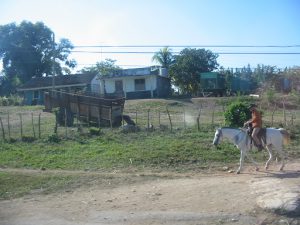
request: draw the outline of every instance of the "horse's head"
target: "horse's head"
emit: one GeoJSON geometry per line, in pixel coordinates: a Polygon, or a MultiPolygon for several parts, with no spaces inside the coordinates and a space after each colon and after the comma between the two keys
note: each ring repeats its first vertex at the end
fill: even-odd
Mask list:
{"type": "Polygon", "coordinates": [[[216,129],[216,130],[213,141],[213,145],[215,145],[215,146],[219,144],[220,140],[220,139],[222,136],[222,130],[223,129],[220,128],[216,129]]]}

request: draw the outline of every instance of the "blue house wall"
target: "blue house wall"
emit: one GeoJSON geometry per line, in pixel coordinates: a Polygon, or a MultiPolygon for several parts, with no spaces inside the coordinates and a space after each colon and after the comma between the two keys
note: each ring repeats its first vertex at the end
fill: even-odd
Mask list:
{"type": "Polygon", "coordinates": [[[27,105],[43,105],[44,103],[44,91],[42,90],[35,90],[37,91],[31,90],[27,90],[25,91],[24,92],[24,104],[27,105]],[[38,98],[34,98],[35,93],[36,91],[37,97],[38,98]]]}

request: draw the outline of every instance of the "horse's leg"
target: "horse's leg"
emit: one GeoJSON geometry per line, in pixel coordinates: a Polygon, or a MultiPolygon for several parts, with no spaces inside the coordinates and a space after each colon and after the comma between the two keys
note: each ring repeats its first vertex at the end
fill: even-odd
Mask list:
{"type": "Polygon", "coordinates": [[[279,170],[282,171],[285,165],[285,156],[283,152],[282,146],[278,147],[280,148],[276,148],[276,149],[280,156],[282,162],[280,167],[279,170]]]}
{"type": "Polygon", "coordinates": [[[271,145],[266,145],[266,148],[269,154],[269,158],[265,165],[265,169],[267,170],[269,166],[270,161],[271,161],[273,156],[272,153],[272,149],[271,145]]]}
{"type": "Polygon", "coordinates": [[[248,157],[251,162],[255,165],[255,170],[258,171],[259,171],[258,163],[256,161],[255,162],[253,158],[249,153],[249,151],[247,155],[246,153],[246,157],[248,157]]]}
{"type": "Polygon", "coordinates": [[[240,152],[241,152],[240,159],[240,165],[236,173],[239,174],[240,174],[241,169],[242,169],[245,156],[245,153],[243,149],[241,149],[240,152]]]}

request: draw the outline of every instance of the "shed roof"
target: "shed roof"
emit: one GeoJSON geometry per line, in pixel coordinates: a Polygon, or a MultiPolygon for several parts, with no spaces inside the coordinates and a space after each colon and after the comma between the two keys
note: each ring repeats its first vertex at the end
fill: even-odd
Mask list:
{"type": "Polygon", "coordinates": [[[67,75],[51,77],[41,77],[33,78],[27,82],[18,89],[20,91],[34,89],[41,89],[51,87],[54,82],[55,87],[60,86],[68,86],[81,85],[85,85],[89,84],[96,75],[94,74],[74,74],[70,75],[67,75]]]}
{"type": "Polygon", "coordinates": [[[151,67],[146,67],[142,68],[136,68],[124,69],[118,70],[113,73],[103,77],[108,78],[121,77],[138,76],[157,75],[159,74],[159,70],[157,69],[158,68],[154,69],[151,67]]]}

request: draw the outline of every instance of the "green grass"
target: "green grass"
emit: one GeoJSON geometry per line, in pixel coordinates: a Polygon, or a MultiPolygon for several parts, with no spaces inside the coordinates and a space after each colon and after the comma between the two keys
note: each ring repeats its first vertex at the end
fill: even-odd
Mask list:
{"type": "Polygon", "coordinates": [[[152,168],[177,168],[184,165],[201,164],[207,164],[211,162],[231,162],[237,159],[239,152],[232,145],[218,150],[211,145],[213,134],[212,129],[202,133],[192,129],[190,129],[173,132],[141,132],[125,134],[117,130],[108,130],[98,137],[93,136],[89,138],[78,137],[72,140],[62,140],[57,143],[49,142],[47,139],[35,141],[34,143],[18,142],[12,143],[2,142],[0,148],[0,166],[12,168],[26,168],[37,169],[42,168],[53,169],[76,170],[110,170],[113,168],[126,168],[130,166],[152,168]]]}
{"type": "Polygon", "coordinates": [[[20,197],[27,194],[38,193],[49,193],[54,192],[58,190],[64,189],[72,184],[74,184],[75,180],[78,180],[78,177],[73,176],[69,175],[49,175],[45,176],[44,174],[27,174],[15,172],[0,172],[0,199],[10,199],[20,197]]]}
{"type": "Polygon", "coordinates": [[[14,198],[33,193],[49,193],[67,189],[73,189],[84,184],[87,185],[89,182],[84,181],[87,177],[75,175],[67,175],[69,170],[104,172],[111,172],[115,170],[129,171],[133,169],[138,171],[151,170],[159,171],[164,170],[176,171],[181,172],[189,170],[200,170],[206,168],[212,163],[223,163],[236,161],[239,156],[239,152],[232,145],[225,148],[217,149],[211,146],[213,131],[208,129],[204,132],[199,132],[193,129],[181,130],[174,132],[144,132],[130,133],[126,134],[117,130],[113,130],[107,129],[100,136],[84,137],[77,136],[72,139],[62,139],[48,138],[41,140],[37,140],[32,143],[17,141],[13,143],[5,142],[0,142],[0,168],[35,169],[36,173],[19,172],[19,173],[9,170],[0,171],[0,199],[7,199],[14,198]],[[55,170],[63,170],[67,173],[56,174],[46,173],[55,170]],[[41,168],[43,171],[39,172],[41,168]]]}

